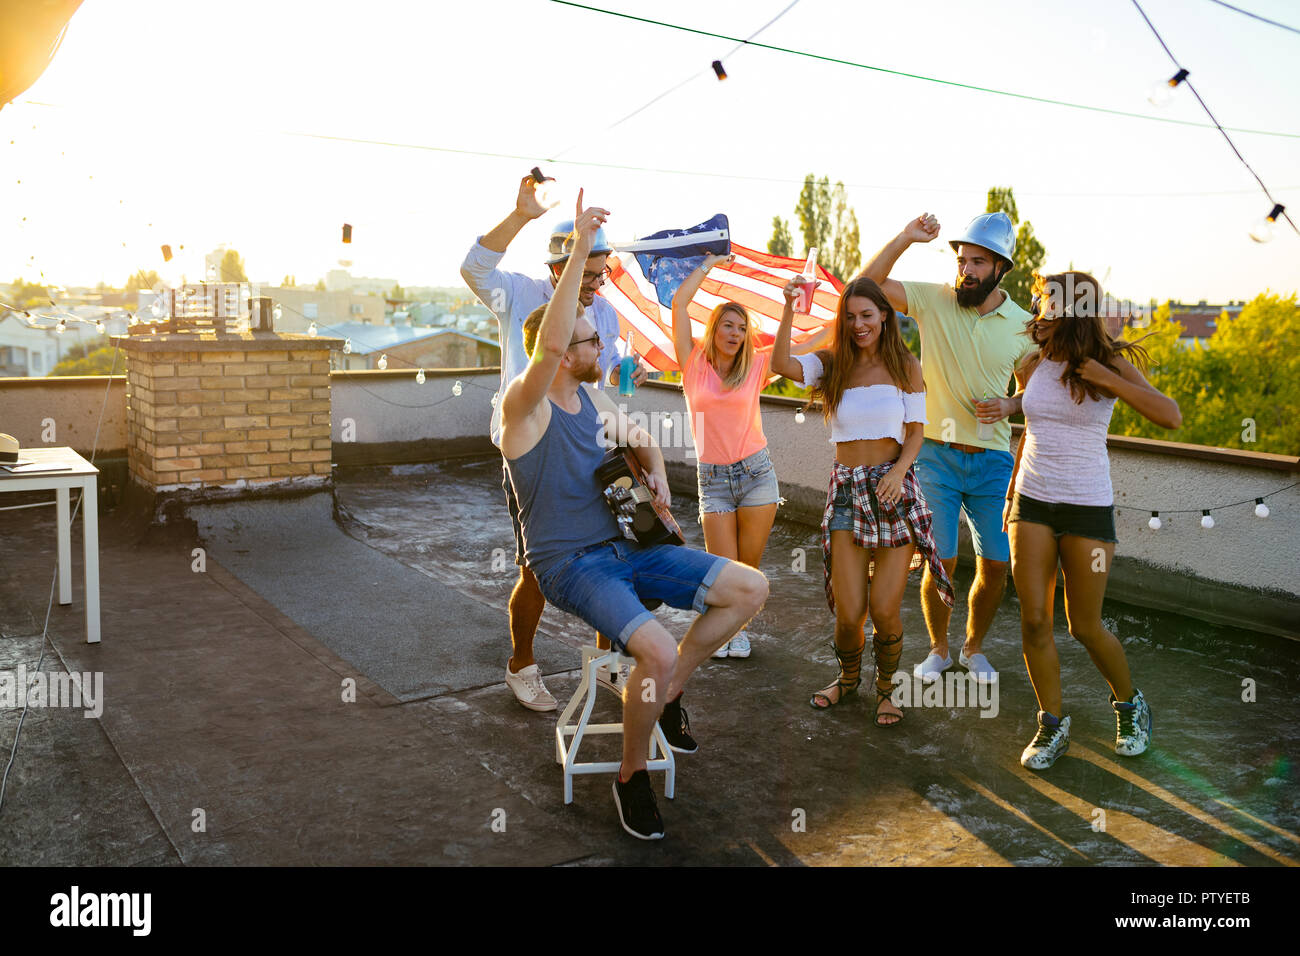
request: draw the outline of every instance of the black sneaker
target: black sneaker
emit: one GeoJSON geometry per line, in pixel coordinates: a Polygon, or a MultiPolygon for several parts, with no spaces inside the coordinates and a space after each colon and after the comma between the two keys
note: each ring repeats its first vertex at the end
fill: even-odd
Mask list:
{"type": "Polygon", "coordinates": [[[691,735],[688,716],[680,702],[680,696],[666,705],[658,721],[669,746],[673,751],[681,753],[695,753],[699,746],[691,735]]]}
{"type": "Polygon", "coordinates": [[[647,771],[643,769],[635,772],[625,784],[616,778],[613,787],[613,795],[623,828],[630,834],[642,840],[655,840],[664,838],[664,828],[647,771]]]}

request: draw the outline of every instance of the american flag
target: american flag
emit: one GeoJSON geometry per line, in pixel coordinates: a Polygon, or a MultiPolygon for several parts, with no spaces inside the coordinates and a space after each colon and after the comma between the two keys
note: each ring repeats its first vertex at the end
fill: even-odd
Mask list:
{"type": "MultiPolygon", "coordinates": [[[[693,339],[701,339],[710,313],[717,304],[729,300],[742,304],[759,327],[757,342],[761,347],[773,343],[785,302],[781,290],[791,278],[802,273],[805,261],[757,251],[731,242],[735,262],[714,267],[689,305],[693,339]]],[[[661,371],[681,371],[672,344],[671,308],[659,305],[654,285],[644,276],[629,254],[627,267],[616,253],[607,260],[612,274],[601,292],[619,314],[622,335],[649,366],[661,371]]],[[[792,340],[796,343],[806,340],[833,319],[843,284],[819,265],[818,270],[819,285],[815,293],[811,315],[794,314],[792,340]]]]}

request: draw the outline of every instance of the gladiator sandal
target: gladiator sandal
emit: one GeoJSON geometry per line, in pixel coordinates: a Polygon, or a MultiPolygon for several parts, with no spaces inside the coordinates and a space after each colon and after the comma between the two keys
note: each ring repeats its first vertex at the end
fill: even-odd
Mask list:
{"type": "Polygon", "coordinates": [[[875,663],[876,725],[882,727],[891,727],[901,722],[903,715],[880,711],[883,703],[891,699],[894,688],[893,679],[901,657],[902,633],[882,636],[873,630],[873,655],[875,663]]]}
{"type": "Polygon", "coordinates": [[[864,647],[860,645],[855,652],[842,653],[838,646],[832,645],[839,665],[839,673],[835,682],[823,690],[816,692],[810,700],[810,705],[815,709],[824,710],[843,702],[846,697],[856,692],[861,682],[861,660],[864,647]],[[833,699],[828,695],[831,688],[838,688],[839,694],[833,699]]]}

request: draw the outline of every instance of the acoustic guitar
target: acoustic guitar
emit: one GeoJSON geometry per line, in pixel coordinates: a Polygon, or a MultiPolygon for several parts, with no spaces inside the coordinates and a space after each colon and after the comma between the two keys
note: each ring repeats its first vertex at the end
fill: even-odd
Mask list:
{"type": "Polygon", "coordinates": [[[609,450],[596,470],[596,476],[603,488],[604,498],[625,537],[645,546],[662,544],[683,545],[684,541],[679,527],[668,508],[655,501],[652,490],[646,485],[644,469],[631,449],[621,446],[609,450]]]}

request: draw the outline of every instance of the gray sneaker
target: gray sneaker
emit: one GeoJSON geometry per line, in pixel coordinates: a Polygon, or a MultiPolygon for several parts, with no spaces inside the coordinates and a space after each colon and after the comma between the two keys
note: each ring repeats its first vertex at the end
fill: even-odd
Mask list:
{"type": "Polygon", "coordinates": [[[1117,723],[1115,750],[1117,754],[1125,756],[1136,756],[1145,752],[1150,745],[1153,723],[1151,711],[1140,690],[1134,688],[1135,693],[1130,701],[1118,701],[1111,696],[1110,701],[1116,713],[1117,723]]]}
{"type": "Polygon", "coordinates": [[[1034,770],[1044,770],[1050,768],[1062,754],[1068,750],[1070,721],[1069,717],[1058,718],[1044,711],[1039,711],[1037,715],[1038,729],[1034,738],[1021,755],[1021,766],[1034,770]]]}

